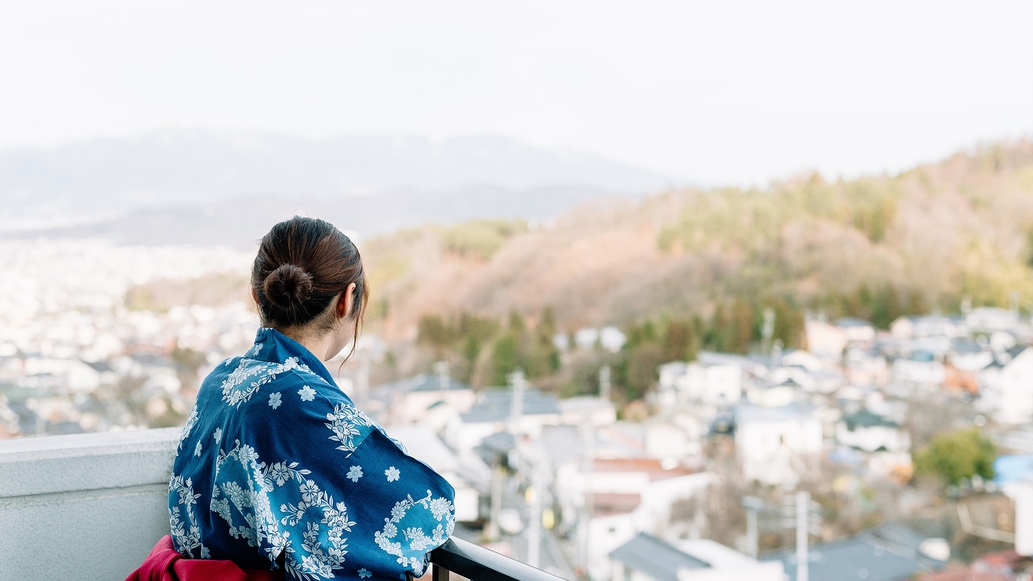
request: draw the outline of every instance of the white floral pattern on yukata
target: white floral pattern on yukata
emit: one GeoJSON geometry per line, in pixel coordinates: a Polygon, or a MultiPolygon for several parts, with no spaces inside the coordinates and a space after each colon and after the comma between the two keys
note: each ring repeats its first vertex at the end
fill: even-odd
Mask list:
{"type": "Polygon", "coordinates": [[[419,577],[425,571],[431,550],[445,542],[454,528],[453,489],[438,474],[408,455],[374,421],[355,408],[320,361],[300,345],[275,330],[260,329],[254,346],[244,358],[226,360],[205,379],[183,432],[169,487],[169,519],[175,546],[184,555],[195,558],[231,559],[244,568],[284,569],[289,578],[301,580],[346,579],[398,580],[409,573],[419,577]]]}
{"type": "Polygon", "coordinates": [[[308,477],[310,470],[299,468],[297,462],[280,462],[269,465],[261,461],[254,449],[238,442],[232,451],[219,457],[211,509],[228,522],[231,537],[245,539],[249,546],[260,547],[274,560],[282,552],[286,553],[285,565],[288,572],[300,579],[312,580],[332,578],[334,571],[341,569],[347,553],[345,533],[356,523],[349,520],[345,503],[337,502],[308,477]],[[304,532],[291,538],[291,530],[304,532]]]}
{"type": "Polygon", "coordinates": [[[185,479],[173,475],[169,486],[170,500],[174,498],[176,506],[170,505],[169,510],[171,530],[177,551],[190,557],[195,557],[194,550],[200,548],[199,558],[207,558],[207,551],[200,541],[200,531],[193,507],[197,504],[198,494],[194,494],[191,479],[185,479]],[[184,516],[187,522],[182,521],[184,516]]]}
{"type": "Polygon", "coordinates": [[[303,364],[299,364],[299,357],[291,357],[280,363],[260,361],[246,358],[241,358],[237,368],[224,379],[221,386],[224,401],[230,405],[237,407],[251,398],[262,386],[271,382],[279,375],[294,369],[309,372],[309,368],[303,364]]]}
{"type": "Polygon", "coordinates": [[[433,548],[442,545],[453,532],[454,520],[451,516],[454,511],[452,503],[446,498],[435,498],[429,489],[425,498],[414,500],[411,495],[395,504],[381,531],[375,533],[376,544],[385,552],[397,558],[397,562],[402,565],[411,567],[416,577],[423,575],[425,565],[423,557],[428,547],[433,548]],[[420,514],[414,526],[410,526],[410,522],[403,522],[413,507],[421,507],[430,511],[432,518],[438,522],[429,532],[424,514],[420,514]],[[402,539],[397,538],[400,532],[402,539]]]}
{"type": "Polygon", "coordinates": [[[196,403],[191,410],[191,412],[181,431],[179,447],[181,448],[184,442],[189,436],[198,418],[198,411],[196,403]]]}
{"type": "Polygon", "coordinates": [[[330,421],[324,425],[334,433],[328,439],[341,443],[336,449],[350,453],[354,451],[358,442],[362,440],[376,424],[362,412],[352,405],[342,403],[337,405],[332,413],[328,413],[325,418],[330,421]]]}

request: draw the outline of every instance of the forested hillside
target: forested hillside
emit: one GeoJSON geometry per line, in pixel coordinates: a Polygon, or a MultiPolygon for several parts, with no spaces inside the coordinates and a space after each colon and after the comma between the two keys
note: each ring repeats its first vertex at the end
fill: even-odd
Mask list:
{"type": "Polygon", "coordinates": [[[617,200],[581,207],[542,227],[519,222],[483,221],[451,226],[428,226],[370,240],[361,245],[374,288],[368,327],[391,341],[417,339],[437,353],[466,363],[468,377],[478,383],[498,381],[504,365],[492,364],[498,345],[507,365],[511,358],[543,377],[558,367],[548,336],[588,326],[615,324],[630,332],[629,349],[648,348],[652,359],[686,356],[701,346],[745,353],[759,338],[763,309],[770,306],[776,314],[775,336],[790,346],[801,346],[804,310],[822,311],[830,317],[863,316],[884,327],[900,314],[956,310],[964,298],[976,305],[1006,305],[1018,299],[1025,311],[1033,311],[1033,142],[1023,141],[986,147],[893,176],[874,176],[831,182],[816,174],[753,190],[727,189],[670,191],[637,201],[617,200]]]}

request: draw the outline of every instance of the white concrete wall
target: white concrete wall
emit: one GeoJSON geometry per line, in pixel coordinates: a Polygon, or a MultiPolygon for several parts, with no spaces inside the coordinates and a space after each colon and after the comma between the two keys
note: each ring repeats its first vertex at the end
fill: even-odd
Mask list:
{"type": "Polygon", "coordinates": [[[1003,491],[1013,499],[1016,508],[1015,527],[1015,550],[1019,555],[1028,556],[1033,556],[1033,479],[1006,484],[1003,491]]]}
{"type": "Polygon", "coordinates": [[[998,422],[1019,425],[1033,421],[1033,348],[1027,348],[1011,361],[1002,369],[1000,378],[1001,388],[1001,409],[997,416],[998,422]]]}
{"type": "Polygon", "coordinates": [[[0,441],[0,580],[35,580],[64,579],[117,581],[123,579],[141,563],[158,539],[169,532],[167,501],[168,482],[180,432],[178,428],[31,438],[0,441]]]}

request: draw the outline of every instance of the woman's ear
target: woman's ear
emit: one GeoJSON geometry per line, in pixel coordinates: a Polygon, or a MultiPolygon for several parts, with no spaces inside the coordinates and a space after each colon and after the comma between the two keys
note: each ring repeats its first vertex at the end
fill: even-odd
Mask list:
{"type": "Polygon", "coordinates": [[[338,318],[347,318],[352,316],[354,294],[357,284],[352,282],[347,288],[345,292],[341,294],[336,307],[336,314],[338,318]]]}

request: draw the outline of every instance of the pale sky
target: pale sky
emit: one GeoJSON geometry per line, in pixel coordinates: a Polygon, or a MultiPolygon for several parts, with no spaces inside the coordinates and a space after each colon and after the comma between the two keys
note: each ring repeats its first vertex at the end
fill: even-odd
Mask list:
{"type": "Polygon", "coordinates": [[[701,183],[761,183],[813,167],[830,176],[898,170],[991,140],[1033,135],[1033,1],[755,1],[560,1],[264,2],[0,0],[0,147],[61,144],[100,136],[125,136],[162,128],[210,128],[270,131],[317,139],[343,133],[406,133],[438,137],[493,132],[554,149],[586,151],[701,183]]]}

